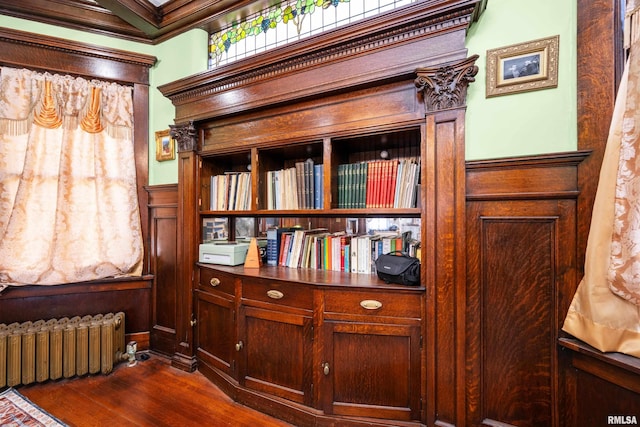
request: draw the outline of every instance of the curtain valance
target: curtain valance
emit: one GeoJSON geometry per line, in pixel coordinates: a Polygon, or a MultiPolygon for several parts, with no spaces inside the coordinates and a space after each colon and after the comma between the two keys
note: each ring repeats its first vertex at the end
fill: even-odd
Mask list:
{"type": "Polygon", "coordinates": [[[79,127],[86,132],[97,133],[104,129],[111,137],[131,139],[133,127],[133,111],[132,88],[114,83],[91,80],[71,76],[36,72],[31,70],[0,67],[0,134],[19,135],[28,133],[32,123],[51,130],[62,126],[70,130],[79,127]]]}

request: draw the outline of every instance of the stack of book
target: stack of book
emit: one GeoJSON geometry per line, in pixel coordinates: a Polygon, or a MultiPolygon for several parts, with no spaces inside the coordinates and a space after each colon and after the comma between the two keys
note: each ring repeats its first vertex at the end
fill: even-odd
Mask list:
{"type": "Polygon", "coordinates": [[[251,180],[249,172],[227,172],[220,175],[211,176],[210,187],[211,187],[210,198],[210,210],[249,210],[251,207],[251,180]]]}
{"type": "Polygon", "coordinates": [[[345,164],[338,165],[338,208],[352,209],[373,208],[409,208],[416,207],[417,201],[418,186],[420,182],[420,164],[418,158],[407,158],[398,160],[377,160],[365,162],[345,164]]]}
{"type": "Polygon", "coordinates": [[[359,274],[375,274],[375,261],[379,255],[397,251],[403,252],[415,256],[419,250],[420,243],[410,238],[410,232],[401,233],[388,233],[369,235],[353,235],[342,232],[330,233],[326,228],[320,228],[308,230],[300,229],[285,228],[269,230],[267,234],[267,265],[295,268],[307,268],[348,272],[359,274]]]}
{"type": "Polygon", "coordinates": [[[296,162],[294,167],[271,171],[268,171],[266,179],[267,185],[267,209],[274,210],[322,209],[323,205],[323,164],[314,164],[313,159],[307,159],[306,161],[296,162]]]}

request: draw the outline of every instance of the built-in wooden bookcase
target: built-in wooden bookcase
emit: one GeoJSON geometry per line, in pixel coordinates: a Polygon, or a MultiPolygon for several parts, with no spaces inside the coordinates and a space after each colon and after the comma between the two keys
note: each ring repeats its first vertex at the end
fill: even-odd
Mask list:
{"type": "Polygon", "coordinates": [[[484,1],[417,2],[375,18],[160,87],[176,106],[176,125],[171,128],[179,148],[179,271],[183,286],[178,297],[180,321],[174,366],[199,370],[238,401],[298,425],[370,425],[372,418],[380,425],[412,425],[463,422],[465,415],[464,294],[465,284],[464,203],[464,124],[466,89],[476,74],[475,57],[468,58],[464,44],[465,32],[485,7],[484,1]],[[422,268],[420,286],[387,285],[375,275],[315,268],[226,266],[198,263],[198,245],[204,241],[203,220],[226,218],[231,239],[236,236],[235,224],[250,219],[258,236],[271,224],[365,233],[367,221],[403,218],[417,226],[413,237],[421,242],[422,268]],[[347,170],[362,166],[384,169],[402,159],[413,159],[416,179],[400,183],[416,196],[405,206],[381,198],[369,200],[349,195],[347,170]],[[273,204],[272,173],[307,162],[323,166],[321,204],[292,206],[273,204]],[[240,210],[212,203],[212,176],[248,172],[251,200],[240,210]]]}
{"type": "MultiPolygon", "coordinates": [[[[246,145],[227,152],[202,152],[199,159],[198,178],[200,190],[198,204],[200,218],[227,218],[230,240],[235,240],[235,218],[274,218],[264,224],[257,222],[251,237],[265,237],[265,229],[270,226],[300,226],[307,229],[323,227],[332,232],[345,231],[348,227],[346,217],[359,222],[348,231],[349,235],[366,232],[365,217],[398,218],[420,218],[422,201],[421,168],[421,144],[424,127],[419,122],[397,130],[384,129],[362,135],[325,136],[321,141],[276,143],[268,147],[246,145]],[[223,192],[216,196],[217,184],[213,182],[219,177],[224,177],[225,186],[223,192]],[[274,173],[290,170],[287,190],[282,173],[276,178],[274,173]],[[246,176],[240,184],[240,174],[246,176]],[[276,204],[276,193],[281,193],[276,204]],[[244,204],[237,200],[248,200],[244,204]],[[274,183],[279,178],[279,185],[274,183]]],[[[420,242],[421,236],[419,231],[410,237],[420,242]]],[[[207,240],[205,233],[200,233],[203,241],[207,240]]]]}

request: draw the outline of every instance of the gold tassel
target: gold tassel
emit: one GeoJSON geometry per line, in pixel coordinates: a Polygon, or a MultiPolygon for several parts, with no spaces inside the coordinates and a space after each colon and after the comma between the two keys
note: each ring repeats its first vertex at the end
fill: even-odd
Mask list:
{"type": "Polygon", "coordinates": [[[62,119],[57,115],[56,106],[52,93],[52,85],[51,81],[45,81],[45,90],[42,102],[42,107],[39,112],[34,118],[34,122],[39,126],[50,129],[56,129],[62,125],[62,119]]]}
{"type": "Polygon", "coordinates": [[[92,86],[91,91],[91,99],[89,108],[86,116],[82,120],[80,124],[81,128],[85,131],[89,133],[99,133],[103,131],[103,127],[100,120],[101,100],[101,89],[92,86]]]}

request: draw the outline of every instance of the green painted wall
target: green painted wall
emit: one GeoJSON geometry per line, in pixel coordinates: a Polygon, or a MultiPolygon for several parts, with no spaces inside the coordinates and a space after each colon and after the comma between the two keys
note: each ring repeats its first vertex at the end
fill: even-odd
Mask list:
{"type": "MultiPolygon", "coordinates": [[[[479,72],[474,83],[469,87],[466,131],[466,157],[470,160],[576,150],[577,145],[576,114],[576,31],[577,13],[575,0],[488,0],[487,10],[470,30],[467,39],[469,55],[478,54],[479,72]],[[546,37],[560,34],[559,83],[557,88],[490,98],[485,98],[485,62],[487,50],[546,37]]],[[[150,70],[150,122],[149,185],[177,183],[177,161],[156,162],[155,157],[155,131],[166,130],[173,121],[175,112],[171,102],[162,96],[156,86],[207,70],[207,34],[200,30],[193,30],[156,46],[132,42],[13,18],[0,15],[0,26],[148,54],[158,58],[157,64],[150,70]]]]}
{"type": "Polygon", "coordinates": [[[158,91],[157,87],[166,83],[206,70],[208,59],[208,36],[206,32],[201,30],[193,30],[156,46],[155,55],[159,59],[150,75],[150,128],[152,135],[150,135],[150,155],[149,182],[153,185],[159,184],[176,183],[178,175],[177,160],[158,162],[155,158],[155,131],[167,130],[170,124],[174,124],[175,110],[173,104],[158,91]]]}
{"type": "Polygon", "coordinates": [[[468,33],[467,44],[469,55],[477,54],[481,56],[476,63],[480,68],[475,81],[469,88],[465,138],[467,160],[569,151],[577,149],[576,50],[577,2],[573,0],[489,0],[486,11],[468,33]],[[559,50],[558,87],[519,94],[513,94],[490,98],[485,98],[486,80],[485,66],[487,50],[524,42],[559,35],[560,45],[559,50]]]}

